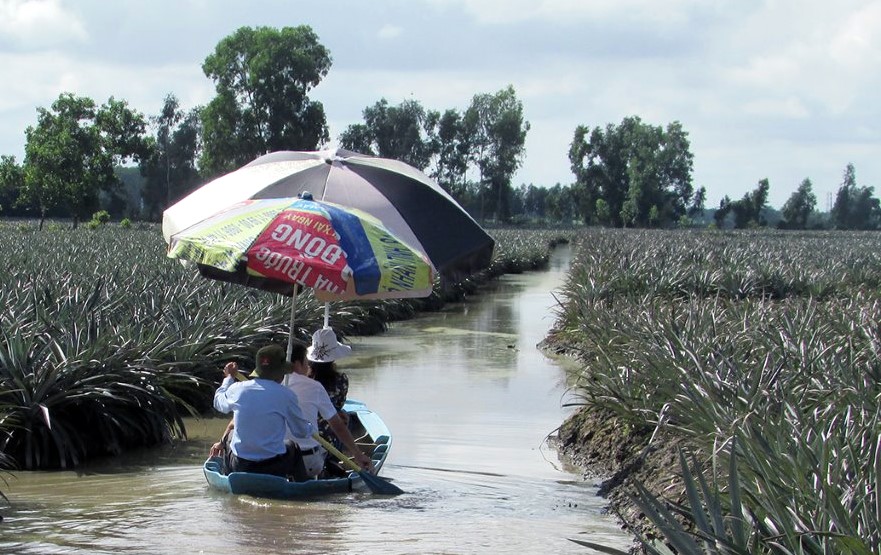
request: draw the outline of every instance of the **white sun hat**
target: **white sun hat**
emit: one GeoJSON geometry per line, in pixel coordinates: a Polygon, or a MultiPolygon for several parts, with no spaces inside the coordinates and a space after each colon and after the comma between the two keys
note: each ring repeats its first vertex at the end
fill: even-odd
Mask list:
{"type": "Polygon", "coordinates": [[[348,356],[351,352],[351,347],[339,343],[333,330],[329,327],[325,327],[314,332],[312,338],[312,344],[307,350],[307,360],[315,362],[330,362],[348,356]]]}

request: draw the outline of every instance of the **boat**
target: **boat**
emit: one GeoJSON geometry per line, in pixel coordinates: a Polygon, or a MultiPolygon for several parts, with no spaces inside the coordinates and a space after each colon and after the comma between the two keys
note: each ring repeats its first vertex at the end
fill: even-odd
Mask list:
{"type": "MultiPolygon", "coordinates": [[[[289,499],[312,497],[328,494],[358,491],[369,491],[369,487],[358,472],[348,471],[345,476],[324,478],[299,482],[289,480],[279,476],[265,474],[234,472],[227,475],[221,473],[222,463],[220,457],[208,457],[203,466],[203,472],[210,488],[228,493],[268,498],[289,499]]],[[[343,409],[349,416],[349,428],[359,447],[371,457],[377,475],[386,460],[392,444],[392,437],[387,427],[379,416],[371,410],[361,401],[350,399],[345,402],[343,409]]]]}

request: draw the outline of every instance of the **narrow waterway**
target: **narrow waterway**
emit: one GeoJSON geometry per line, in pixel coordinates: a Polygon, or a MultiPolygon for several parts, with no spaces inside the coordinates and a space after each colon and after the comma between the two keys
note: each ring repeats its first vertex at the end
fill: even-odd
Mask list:
{"type": "Polygon", "coordinates": [[[81,472],[21,473],[6,477],[10,505],[0,510],[0,553],[100,553],[211,554],[332,553],[354,554],[591,553],[567,538],[579,538],[623,549],[632,541],[603,510],[605,503],[596,496],[596,485],[563,468],[545,439],[569,414],[562,406],[567,397],[566,371],[535,349],[552,324],[553,290],[561,285],[571,257],[568,248],[555,251],[549,271],[502,277],[468,302],[438,313],[395,324],[382,336],[352,338],[354,356],[339,365],[350,376],[350,397],[364,401],[386,421],[395,440],[383,474],[408,493],[391,498],[356,493],[305,502],[266,500],[209,491],[200,468],[209,444],[220,435],[225,419],[188,420],[191,440],[173,447],[130,455],[81,472]]]}

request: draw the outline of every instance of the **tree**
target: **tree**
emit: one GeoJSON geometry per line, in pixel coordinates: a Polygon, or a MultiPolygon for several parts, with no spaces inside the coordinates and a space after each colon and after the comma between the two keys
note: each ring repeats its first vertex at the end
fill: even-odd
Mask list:
{"type": "Polygon", "coordinates": [[[73,218],[73,228],[96,209],[100,190],[111,192],[119,183],[114,173],[114,166],[121,165],[126,159],[139,160],[147,152],[144,140],[145,122],[142,115],[130,109],[125,101],[111,99],[99,108],[92,99],[63,92],[49,110],[38,108],[38,124],[26,130],[24,180],[20,201],[39,210],[41,229],[48,210],[62,205],[73,218]]]}
{"type": "Polygon", "coordinates": [[[145,178],[143,193],[145,215],[148,219],[157,220],[161,215],[163,210],[188,193],[199,180],[199,173],[196,166],[199,148],[199,110],[195,109],[185,112],[180,109],[179,102],[175,95],[167,94],[160,115],[150,118],[155,130],[155,136],[151,142],[150,155],[141,163],[141,173],[145,178]]]}
{"type": "Polygon", "coordinates": [[[769,188],[769,180],[766,178],[759,181],[756,188],[752,191],[745,194],[741,200],[731,203],[730,204],[734,217],[735,228],[740,229],[757,226],[765,226],[765,222],[761,215],[762,210],[767,203],[769,188]]]}
{"type": "Polygon", "coordinates": [[[23,168],[17,164],[14,156],[4,155],[0,157],[0,214],[7,215],[13,209],[17,199],[24,184],[24,175],[23,168]]]}
{"type": "Polygon", "coordinates": [[[434,135],[435,144],[432,150],[436,156],[434,169],[429,173],[441,186],[456,198],[463,192],[472,149],[472,142],[462,114],[453,109],[448,109],[440,117],[437,123],[437,129],[434,135]]]}
{"type": "Polygon", "coordinates": [[[805,178],[797,189],[784,204],[782,208],[783,222],[782,227],[789,229],[806,229],[810,215],[814,212],[817,200],[812,189],[812,183],[809,178],[805,178]]]}
{"type": "Polygon", "coordinates": [[[694,218],[700,215],[702,215],[705,209],[706,197],[706,189],[702,186],[695,191],[691,205],[688,210],[687,214],[690,218],[694,218]]]}
{"type": "Polygon", "coordinates": [[[317,35],[308,25],[278,29],[263,27],[243,27],[219,42],[214,52],[207,57],[202,67],[205,75],[214,80],[217,95],[202,111],[203,149],[200,167],[207,176],[216,175],[236,168],[267,152],[279,150],[315,150],[328,141],[329,137],[323,105],[308,98],[308,94],[326,75],[332,63],[329,51],[319,43],[317,35]]]}
{"type": "Polygon", "coordinates": [[[583,125],[577,126],[569,152],[569,159],[576,183],[583,220],[588,223],[596,219],[597,200],[602,199],[605,218],[615,227],[628,226],[666,225],[677,221],[686,214],[694,192],[691,178],[693,160],[687,135],[679,122],[669,123],[666,129],[645,124],[636,115],[624,119],[618,127],[608,123],[604,130],[598,127],[591,129],[583,125]]]}
{"type": "Polygon", "coordinates": [[[837,193],[835,202],[830,214],[833,227],[837,229],[861,230],[878,229],[881,224],[881,204],[878,199],[874,198],[874,187],[859,187],[856,182],[854,165],[849,163],[846,167],[841,185],[837,193]]]}
{"type": "Polygon", "coordinates": [[[550,191],[546,187],[541,187],[530,184],[528,186],[524,184],[520,188],[520,194],[524,211],[527,216],[540,219],[544,219],[546,212],[546,202],[550,191]]]}
{"type": "Polygon", "coordinates": [[[549,189],[546,198],[545,211],[547,216],[550,221],[565,223],[571,223],[575,216],[575,205],[573,192],[571,187],[562,186],[559,182],[549,189]]]}
{"type": "Polygon", "coordinates": [[[373,144],[373,138],[371,130],[364,124],[350,124],[339,136],[339,143],[342,148],[368,155],[376,155],[373,144]]]}
{"type": "Polygon", "coordinates": [[[521,165],[525,147],[525,138],[531,124],[524,120],[522,102],[518,100],[512,85],[493,94],[486,93],[475,95],[464,116],[465,133],[470,140],[472,154],[480,172],[480,186],[490,189],[490,198],[481,197],[481,205],[488,200],[498,220],[507,220],[510,214],[507,201],[513,175],[521,165]]]}
{"type": "Polygon", "coordinates": [[[391,106],[385,98],[363,110],[364,124],[351,125],[340,137],[341,147],[364,153],[402,161],[423,171],[427,168],[433,154],[433,139],[434,129],[440,117],[438,113],[427,111],[417,100],[406,100],[397,106],[391,106]]]}
{"type": "Polygon", "coordinates": [[[732,203],[729,197],[726,195],[721,199],[719,207],[715,212],[713,216],[716,227],[720,229],[724,227],[724,222],[732,208],[732,203]]]}

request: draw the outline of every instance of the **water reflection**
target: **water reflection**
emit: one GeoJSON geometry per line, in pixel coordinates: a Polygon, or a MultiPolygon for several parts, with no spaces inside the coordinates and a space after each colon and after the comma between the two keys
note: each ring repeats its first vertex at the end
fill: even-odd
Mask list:
{"type": "Polygon", "coordinates": [[[414,553],[588,553],[566,538],[579,537],[625,549],[631,541],[603,511],[604,502],[595,496],[595,486],[564,470],[544,439],[565,419],[566,373],[534,348],[552,324],[553,289],[560,286],[568,263],[568,251],[562,249],[551,260],[551,271],[503,278],[470,301],[439,313],[396,324],[385,335],[352,339],[355,355],[340,366],[350,377],[350,396],[364,400],[382,416],[394,434],[394,444],[383,474],[408,493],[391,499],[360,493],[304,502],[269,501],[208,491],[200,466],[206,451],[227,423],[223,418],[187,422],[192,440],[169,448],[133,454],[83,472],[22,473],[7,486],[13,504],[0,528],[0,552],[19,553],[309,553],[409,554],[414,553]]]}

